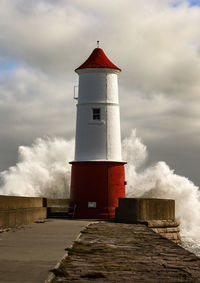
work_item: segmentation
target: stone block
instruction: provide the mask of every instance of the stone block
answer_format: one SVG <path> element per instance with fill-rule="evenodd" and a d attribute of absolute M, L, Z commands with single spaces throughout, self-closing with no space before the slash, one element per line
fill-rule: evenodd
<path fill-rule="evenodd" d="M 180 221 L 176 219 L 174 220 L 148 220 L 147 225 L 149 225 L 147 226 L 151 228 L 168 227 L 178 227 L 180 225 Z"/>

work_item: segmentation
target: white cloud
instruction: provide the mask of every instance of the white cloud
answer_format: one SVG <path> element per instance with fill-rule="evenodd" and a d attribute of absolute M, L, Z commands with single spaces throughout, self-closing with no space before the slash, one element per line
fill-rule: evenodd
<path fill-rule="evenodd" d="M 192 145 L 192 154 L 195 160 L 190 162 L 191 173 L 197 162 L 197 155 L 193 153 L 199 151 L 199 124 L 200 82 L 199 78 L 200 68 L 200 7 L 189 7 L 188 2 L 181 1 L 179 7 L 171 7 L 174 1 L 162 0 L 125 0 L 96 1 L 90 0 L 60 0 L 56 1 L 46 0 L 27 1 L 23 0 L 1 0 L 0 5 L 0 116 L 1 141 L 0 150 L 3 157 L 0 166 L 4 169 L 11 161 L 12 155 L 8 153 L 16 151 L 19 144 L 30 144 L 34 137 L 48 135 L 73 136 L 75 123 L 75 104 L 73 100 L 73 86 L 77 84 L 77 76 L 72 71 L 87 58 L 96 44 L 96 40 L 100 40 L 100 45 L 105 51 L 109 58 L 123 70 L 119 78 L 119 84 L 121 107 L 122 133 L 125 137 L 134 126 L 147 144 L 152 149 L 155 145 L 158 151 L 152 150 L 152 161 L 159 157 L 168 158 L 184 172 L 185 164 L 178 164 L 177 157 L 173 157 L 170 153 L 173 147 L 177 148 L 177 139 L 181 145 L 178 150 L 181 156 L 186 156 L 185 150 L 186 146 Z M 8 62 L 14 62 L 14 68 L 5 72 L 1 71 Z"/>

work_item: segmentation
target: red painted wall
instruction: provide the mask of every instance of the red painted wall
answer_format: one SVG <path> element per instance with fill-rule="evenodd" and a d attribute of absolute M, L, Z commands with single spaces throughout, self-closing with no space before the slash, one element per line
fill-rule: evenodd
<path fill-rule="evenodd" d="M 125 187 L 124 183 L 125 181 L 124 162 L 94 162 L 72 162 L 71 187 L 70 203 L 71 211 L 74 215 L 75 218 L 85 218 L 100 219 L 98 218 L 110 219 L 115 217 L 115 209 L 118 205 L 118 198 L 125 198 Z M 88 208 L 88 202 L 96 202 L 96 208 Z"/>

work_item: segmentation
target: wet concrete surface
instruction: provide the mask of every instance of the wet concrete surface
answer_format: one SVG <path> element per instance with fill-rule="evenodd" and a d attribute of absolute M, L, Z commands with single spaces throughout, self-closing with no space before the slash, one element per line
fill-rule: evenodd
<path fill-rule="evenodd" d="M 48 277 L 50 269 L 54 268 L 57 263 L 66 253 L 65 249 L 70 246 L 79 234 L 80 232 L 89 222 L 80 220 L 56 219 L 48 219 L 43 223 L 36 223 L 25 225 L 22 227 L 11 229 L 7 232 L 0 233 L 0 283 L 37 283 L 44 282 Z"/>

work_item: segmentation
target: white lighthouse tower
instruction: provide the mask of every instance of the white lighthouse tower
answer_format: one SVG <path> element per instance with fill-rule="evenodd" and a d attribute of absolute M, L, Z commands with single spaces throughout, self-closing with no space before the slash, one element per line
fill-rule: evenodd
<path fill-rule="evenodd" d="M 75 70 L 79 77 L 79 85 L 77 109 L 76 130 L 75 155 L 75 160 L 71 162 L 72 166 L 71 187 L 71 209 L 75 217 L 82 218 L 113 218 L 115 215 L 115 209 L 118 205 L 118 198 L 125 197 L 124 162 L 122 161 L 121 150 L 120 117 L 118 90 L 118 75 L 121 70 L 108 59 L 101 48 L 95 48 L 87 60 L 79 67 Z"/>

